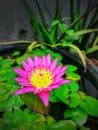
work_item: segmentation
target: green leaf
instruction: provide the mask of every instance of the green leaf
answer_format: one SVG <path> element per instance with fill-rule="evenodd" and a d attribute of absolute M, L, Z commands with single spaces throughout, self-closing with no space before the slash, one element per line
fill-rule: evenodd
<path fill-rule="evenodd" d="M 67 120 L 61 120 L 63 121 L 59 121 L 49 126 L 49 130 L 76 130 L 76 125 L 73 121 Z"/>
<path fill-rule="evenodd" d="M 55 27 L 55 24 L 56 26 L 59 22 L 59 20 L 54 20 L 51 25 L 51 27 Z"/>
<path fill-rule="evenodd" d="M 56 120 L 51 116 L 47 116 L 47 124 L 50 125 L 56 123 Z"/>
<path fill-rule="evenodd" d="M 90 130 L 92 129 L 82 126 L 81 126 L 79 130 Z"/>
<path fill-rule="evenodd" d="M 55 102 L 60 102 L 60 101 L 57 97 L 54 90 L 53 90 L 50 92 L 50 96 L 49 101 L 52 102 L 57 103 Z"/>
<path fill-rule="evenodd" d="M 3 68 L 3 70 L 7 70 L 7 68 L 9 68 L 14 64 L 15 60 L 13 59 L 3 59 L 1 63 L 1 68 Z"/>
<path fill-rule="evenodd" d="M 94 53 L 92 52 L 98 51 L 98 45 L 96 45 L 92 47 L 86 49 L 86 54 L 87 54 Z"/>
<path fill-rule="evenodd" d="M 48 107 L 45 107 L 45 106 L 41 100 L 38 96 L 39 95 L 35 95 L 32 93 L 28 93 L 21 95 L 21 97 L 24 102 L 27 106 L 29 108 L 39 113 L 43 114 L 47 113 L 48 109 Z"/>
<path fill-rule="evenodd" d="M 68 95 L 70 91 L 68 87 L 65 85 L 63 85 L 59 88 L 55 89 L 55 94 L 62 102 L 66 103 L 66 99 L 67 99 L 69 95 Z"/>
<path fill-rule="evenodd" d="M 28 123 L 33 122 L 31 123 L 40 122 L 45 122 L 46 120 L 44 116 L 40 114 L 36 113 L 35 113 L 31 110 L 27 108 L 25 110 L 24 108 L 23 114 L 23 118 L 22 122 L 24 123 Z"/>
<path fill-rule="evenodd" d="M 22 0 L 22 1 L 24 4 L 31 18 L 33 24 L 36 30 L 38 29 L 38 21 L 34 14 L 32 9 L 30 7 L 26 1 L 27 0 Z"/>
<path fill-rule="evenodd" d="M 73 65 L 71 65 L 69 64 L 67 69 L 66 72 L 67 73 L 69 74 L 77 70 L 77 67 Z"/>
<path fill-rule="evenodd" d="M 94 29 L 87 29 L 81 30 L 73 34 L 78 35 L 82 35 L 93 32 L 98 32 L 98 28 Z"/>
<path fill-rule="evenodd" d="M 57 25 L 53 27 L 52 26 L 50 33 L 51 44 L 55 44 L 57 40 L 57 31 L 58 25 Z"/>
<path fill-rule="evenodd" d="M 70 86 L 69 87 L 71 92 L 77 92 L 79 90 L 79 86 L 77 82 L 73 81 L 72 81 L 66 85 Z"/>
<path fill-rule="evenodd" d="M 32 130 L 47 130 L 47 124 L 46 124 L 43 122 L 38 122 L 40 123 L 36 123 L 32 125 L 32 127 L 33 125 Z"/>
<path fill-rule="evenodd" d="M 14 54 L 13 52 L 12 56 L 16 56 L 20 55 L 20 51 L 14 51 Z"/>
<path fill-rule="evenodd" d="M 74 30 L 72 29 L 69 30 L 69 29 L 65 31 L 68 36 L 72 36 L 74 34 Z"/>
<path fill-rule="evenodd" d="M 51 43 L 51 38 L 47 29 L 39 23 L 38 26 L 38 31 L 41 38 L 43 42 L 47 43 Z"/>
<path fill-rule="evenodd" d="M 44 15 L 43 16 L 43 12 L 39 3 L 37 0 L 35 0 L 39 14 L 40 18 L 41 18 L 42 24 L 46 29 L 47 27 L 47 26 Z"/>
<path fill-rule="evenodd" d="M 24 106 L 23 105 L 24 103 L 19 96 L 12 96 L 10 97 L 6 100 L 0 103 L 0 110 L 3 111 L 15 106 L 18 107 Z"/>
<path fill-rule="evenodd" d="M 22 60 L 26 61 L 26 58 L 27 54 L 25 52 L 25 54 L 16 59 L 17 64 L 20 65 L 21 65 L 22 61 Z"/>
<path fill-rule="evenodd" d="M 87 120 L 87 114 L 84 109 L 83 109 L 79 107 L 76 108 L 68 109 L 67 109 L 64 114 L 64 118 L 72 118 L 70 119 L 74 121 L 79 125 L 77 126 L 82 126 Z"/>
<path fill-rule="evenodd" d="M 73 93 L 69 94 L 69 96 L 66 100 L 66 104 L 69 105 L 70 108 L 74 108 L 80 105 L 80 98 L 78 94 L 79 93 Z"/>
<path fill-rule="evenodd" d="M 81 76 L 75 73 L 70 73 L 65 75 L 67 76 L 66 79 L 69 79 L 73 81 L 77 81 L 80 80 L 81 77 L 79 77 Z"/>
<path fill-rule="evenodd" d="M 81 100 L 80 105 L 89 115 L 98 117 L 98 100 L 94 98 L 89 96 L 85 96 L 85 99 L 83 100 Z"/>
<path fill-rule="evenodd" d="M 10 128 L 12 127 L 16 127 L 19 126 L 22 120 L 22 113 L 21 109 L 17 108 L 19 107 L 13 107 L 15 108 L 11 108 L 7 110 L 4 114 L 3 121 L 6 126 Z"/>
<path fill-rule="evenodd" d="M 67 28 L 68 28 L 66 24 L 64 23 L 59 23 L 59 27 L 61 32 L 64 33 Z"/>
<path fill-rule="evenodd" d="M 10 92 L 4 91 L 5 90 L 0 90 L 1 91 L 0 94 L 0 102 L 2 102 L 8 99 L 10 95 Z"/>

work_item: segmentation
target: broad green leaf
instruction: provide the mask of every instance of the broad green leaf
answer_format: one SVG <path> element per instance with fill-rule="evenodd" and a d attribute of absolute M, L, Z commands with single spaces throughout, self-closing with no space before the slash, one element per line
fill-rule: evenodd
<path fill-rule="evenodd" d="M 46 120 L 46 119 L 43 115 L 36 113 L 34 113 L 31 109 L 25 108 L 27 109 L 24 109 L 23 113 L 23 117 L 22 122 L 24 123 L 28 123 L 33 122 L 31 123 L 40 122 L 45 122 Z"/>
<path fill-rule="evenodd" d="M 14 64 L 15 60 L 13 59 L 3 59 L 1 63 L 1 68 L 5 69 L 5 71 L 8 67 L 9 68 Z"/>
<path fill-rule="evenodd" d="M 32 124 L 32 130 L 47 130 L 47 124 L 43 122 L 39 122 L 39 123 Z"/>
<path fill-rule="evenodd" d="M 2 102 L 8 99 L 10 95 L 10 92 L 5 92 L 2 96 L 0 93 L 0 102 Z"/>
<path fill-rule="evenodd" d="M 51 102 L 55 102 L 53 103 L 57 102 L 61 102 L 60 101 L 57 97 L 54 90 L 53 89 L 50 93 L 50 96 L 49 101 Z"/>
<path fill-rule="evenodd" d="M 72 36 L 74 34 L 74 30 L 72 29 L 68 30 L 65 31 L 67 35 Z"/>
<path fill-rule="evenodd" d="M 55 94 L 57 97 L 58 98 L 63 102 L 66 103 L 66 99 L 67 99 L 69 95 L 68 95 L 70 91 L 68 87 L 65 85 L 63 85 L 59 88 L 55 89 Z"/>
<path fill-rule="evenodd" d="M 83 100 L 81 100 L 80 105 L 88 114 L 92 116 L 96 116 L 97 118 L 98 114 L 98 100 L 94 98 L 89 96 L 85 96 L 85 99 Z"/>
<path fill-rule="evenodd" d="M 82 126 L 87 120 L 87 114 L 84 109 L 80 108 L 82 107 L 76 107 L 78 108 L 67 109 L 64 114 L 64 117 L 67 118 L 72 118 L 70 119 L 74 121 L 79 125 L 77 126 Z"/>
<path fill-rule="evenodd" d="M 54 20 L 51 25 L 51 27 L 55 27 L 55 24 L 56 26 L 59 22 L 59 20 Z"/>
<path fill-rule="evenodd" d="M 25 123 L 21 123 L 18 127 L 17 126 L 18 130 L 33 130 L 33 126 L 32 122 L 29 122 Z M 13 128 L 13 130 L 14 130 L 14 129 Z"/>
<path fill-rule="evenodd" d="M 82 126 L 81 126 L 79 130 L 90 130 L 92 129 Z"/>
<path fill-rule="evenodd" d="M 47 116 L 47 124 L 50 125 L 56 123 L 56 120 L 51 116 Z"/>
<path fill-rule="evenodd" d="M 6 126 L 10 128 L 12 127 L 16 127 L 19 126 L 22 120 L 22 113 L 21 109 L 17 108 L 19 107 L 13 107 L 15 108 L 11 108 L 7 110 L 4 114 L 3 121 Z"/>
<path fill-rule="evenodd" d="M 78 130 L 76 129 L 76 125 L 73 121 L 67 120 L 61 120 L 63 121 L 59 121 L 49 126 L 49 130 Z"/>
<path fill-rule="evenodd" d="M 19 96 L 12 96 L 10 97 L 6 100 L 0 103 L 0 110 L 3 111 L 4 111 L 12 107 L 17 106 L 15 107 L 19 107 L 23 106 L 24 103 Z"/>
<path fill-rule="evenodd" d="M 66 73 L 70 74 L 71 73 L 77 70 L 77 67 L 73 65 L 68 64 L 68 69 L 67 67 Z"/>
<path fill-rule="evenodd" d="M 25 52 L 25 54 L 16 59 L 17 64 L 20 65 L 21 65 L 22 61 L 22 60 L 26 61 L 26 58 L 27 54 Z"/>
<path fill-rule="evenodd" d="M 80 98 L 78 94 L 79 93 L 71 93 L 70 95 L 69 93 L 69 97 L 66 99 L 65 103 L 71 108 L 77 108 L 75 107 L 79 106 L 80 102 Z"/>
<path fill-rule="evenodd" d="M 58 25 L 60 29 L 60 30 L 63 34 L 67 28 L 68 29 L 67 25 L 64 23 L 59 23 L 59 25 Z"/>
<path fill-rule="evenodd" d="M 66 85 L 70 86 L 69 87 L 71 92 L 74 93 L 72 92 L 77 92 L 79 90 L 79 86 L 77 82 L 73 81 L 72 81 Z"/>
<path fill-rule="evenodd" d="M 22 95 L 21 96 L 21 97 L 24 102 L 27 106 L 29 108 L 39 113 L 44 114 L 48 112 L 48 107 L 45 107 L 45 106 L 41 100 L 38 96 L 39 95 L 35 95 L 32 93 L 27 93 Z"/>

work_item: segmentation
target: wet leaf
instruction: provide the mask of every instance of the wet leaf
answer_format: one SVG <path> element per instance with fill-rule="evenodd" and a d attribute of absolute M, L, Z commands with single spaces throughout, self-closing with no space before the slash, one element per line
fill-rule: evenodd
<path fill-rule="evenodd" d="M 63 85 L 59 88 L 55 89 L 55 93 L 58 99 L 59 99 L 63 102 L 66 103 L 66 99 L 67 99 L 69 95 L 68 95 L 70 91 L 68 87 L 66 86 L 68 85 Z"/>
<path fill-rule="evenodd" d="M 57 121 L 51 116 L 47 116 L 47 123 L 48 125 L 53 124 Z"/>
<path fill-rule="evenodd" d="M 87 120 L 87 113 L 84 111 L 86 110 L 84 110 L 80 107 L 76 107 L 78 108 L 67 109 L 64 114 L 65 119 L 66 118 L 69 118 L 74 121 L 79 125 L 77 126 L 82 126 Z"/>
<path fill-rule="evenodd" d="M 66 71 L 67 74 L 68 72 L 68 74 L 73 72 L 77 70 L 77 67 L 73 65 L 68 65 L 68 67 Z"/>
<path fill-rule="evenodd" d="M 44 106 L 44 105 L 41 100 L 38 96 L 39 95 L 35 95 L 32 93 L 28 93 L 21 95 L 21 97 L 25 104 L 31 109 L 39 113 L 43 114 L 47 113 L 49 108 Z"/>
<path fill-rule="evenodd" d="M 70 108 L 76 108 L 79 104 L 80 106 L 80 98 L 78 94 L 79 93 L 72 93 L 68 96 L 70 97 L 66 100 L 66 104 L 69 105 Z"/>
<path fill-rule="evenodd" d="M 4 124 L 8 127 L 15 127 L 19 126 L 20 122 L 21 124 L 22 118 L 22 112 L 20 108 L 16 107 L 12 108 L 14 109 L 11 108 L 7 110 L 4 114 L 3 120 Z"/>
<path fill-rule="evenodd" d="M 97 118 L 98 114 L 98 100 L 94 98 L 89 96 L 85 96 L 85 99 L 83 100 L 81 100 L 80 105 L 88 114 L 92 116 L 96 116 Z"/>
<path fill-rule="evenodd" d="M 76 125 L 73 121 L 67 120 L 61 120 L 63 121 L 59 121 L 51 125 L 50 124 L 49 130 L 76 130 Z"/>

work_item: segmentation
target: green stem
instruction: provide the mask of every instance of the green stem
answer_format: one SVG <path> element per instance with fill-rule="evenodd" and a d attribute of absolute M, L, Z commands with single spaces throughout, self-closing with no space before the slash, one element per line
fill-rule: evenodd
<path fill-rule="evenodd" d="M 88 54 L 92 53 L 96 51 L 98 51 L 98 45 L 95 46 L 91 48 L 89 48 L 86 50 L 86 54 Z"/>

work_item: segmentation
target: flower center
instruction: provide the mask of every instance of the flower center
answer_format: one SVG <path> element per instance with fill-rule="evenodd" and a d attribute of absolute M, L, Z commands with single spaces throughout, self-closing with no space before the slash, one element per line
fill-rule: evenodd
<path fill-rule="evenodd" d="M 31 73 L 31 77 L 29 78 L 30 82 L 31 85 L 36 87 L 37 88 L 45 88 L 49 86 L 53 81 L 53 77 L 54 77 L 49 69 L 41 68 L 43 69 L 36 68 L 38 69 L 36 69 L 32 72 Z"/>

